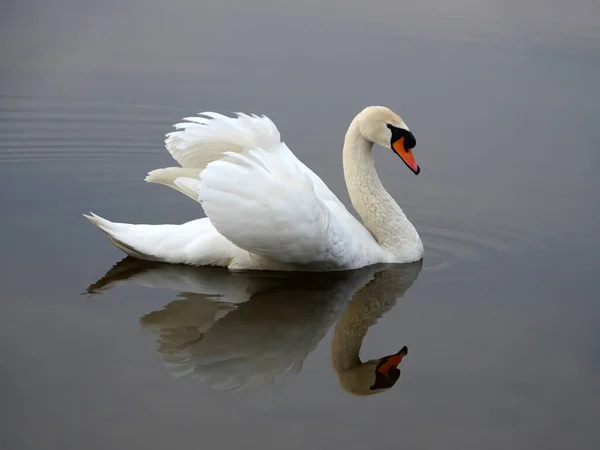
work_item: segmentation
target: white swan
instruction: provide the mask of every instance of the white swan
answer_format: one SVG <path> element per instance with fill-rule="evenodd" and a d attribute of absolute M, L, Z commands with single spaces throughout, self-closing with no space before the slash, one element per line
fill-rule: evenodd
<path fill-rule="evenodd" d="M 201 203 L 207 217 L 178 225 L 136 225 L 110 222 L 94 214 L 86 217 L 106 233 L 111 241 L 124 252 L 137 258 L 174 263 L 221 266 L 234 270 L 306 270 L 317 271 L 354 269 L 377 263 L 403 263 L 417 261 L 423 257 L 423 246 L 417 231 L 391 196 L 383 187 L 376 172 L 372 155 L 373 143 L 392 149 L 416 175 L 420 171 L 412 152 L 416 140 L 402 119 L 388 108 L 373 105 L 361 111 L 351 123 L 346 134 L 343 151 L 343 168 L 351 202 L 363 221 L 359 222 L 344 206 L 317 175 L 305 166 L 280 139 L 279 131 L 269 118 L 239 114 L 235 119 L 208 111 L 174 126 L 179 130 L 167 135 L 166 148 L 181 166 L 151 171 L 145 180 L 171 187 Z"/>

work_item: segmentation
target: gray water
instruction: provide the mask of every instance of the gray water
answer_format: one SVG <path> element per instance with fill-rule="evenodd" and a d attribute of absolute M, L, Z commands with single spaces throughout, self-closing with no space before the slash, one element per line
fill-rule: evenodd
<path fill-rule="evenodd" d="M 600 195 L 600 6 L 596 0 L 496 2 L 413 2 L 377 0 L 371 2 L 171 1 L 124 0 L 100 2 L 24 0 L 0 6 L 0 245 L 2 257 L 0 299 L 0 447 L 7 449 L 321 448 L 592 449 L 600 446 L 600 305 L 598 292 Z M 174 164 L 163 146 L 164 136 L 179 119 L 205 110 L 266 114 L 276 122 L 286 143 L 350 207 L 341 169 L 341 146 L 346 128 L 356 113 L 369 104 L 383 104 L 397 111 L 415 134 L 421 174 L 416 178 L 390 151 L 376 151 L 376 162 L 382 181 L 417 227 L 426 247 L 422 266 L 372 268 L 332 276 L 242 274 L 141 263 L 127 259 L 80 215 L 90 210 L 117 222 L 178 223 L 202 216 L 201 207 L 174 191 L 142 182 L 149 170 Z M 341 387 L 332 365 L 332 340 L 343 317 L 366 324 L 361 359 L 378 358 L 408 347 L 400 379 L 391 390 L 367 397 L 353 395 Z"/>

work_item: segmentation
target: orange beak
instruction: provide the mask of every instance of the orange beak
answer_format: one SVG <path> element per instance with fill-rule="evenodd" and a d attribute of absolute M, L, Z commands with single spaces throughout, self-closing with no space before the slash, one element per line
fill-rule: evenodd
<path fill-rule="evenodd" d="M 376 369 L 387 377 L 392 368 L 397 368 L 404 356 L 406 356 L 408 352 L 406 345 L 396 354 L 388 356 L 386 360 Z"/>
<path fill-rule="evenodd" d="M 395 152 L 412 171 L 417 175 L 420 173 L 420 168 L 417 163 L 412 152 L 412 149 L 405 148 L 404 143 L 404 137 L 401 137 L 392 144 L 393 149 Z"/>

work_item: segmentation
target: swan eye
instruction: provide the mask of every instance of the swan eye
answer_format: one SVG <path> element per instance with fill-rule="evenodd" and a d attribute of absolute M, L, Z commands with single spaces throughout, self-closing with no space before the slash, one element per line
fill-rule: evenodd
<path fill-rule="evenodd" d="M 410 150 L 416 146 L 416 140 L 412 132 L 405 129 L 400 128 L 390 124 L 387 124 L 387 126 L 391 131 L 392 135 L 390 144 L 393 146 L 394 142 L 398 141 L 400 138 L 404 137 L 404 147 L 406 151 Z"/>

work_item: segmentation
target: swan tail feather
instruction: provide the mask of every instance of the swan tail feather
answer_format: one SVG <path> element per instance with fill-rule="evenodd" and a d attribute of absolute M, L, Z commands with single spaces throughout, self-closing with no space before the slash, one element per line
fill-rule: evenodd
<path fill-rule="evenodd" d="M 224 237 L 219 234 L 208 218 L 197 219 L 181 224 L 162 224 L 158 225 L 117 223 L 105 219 L 95 214 L 83 215 L 105 233 L 111 243 L 126 254 L 135 258 L 144 260 L 179 264 L 216 266 L 227 267 L 236 256 L 243 256 L 248 253 L 242 251 Z"/>
<path fill-rule="evenodd" d="M 110 242 L 116 247 L 128 255 L 138 259 L 153 261 L 158 261 L 160 260 L 146 253 L 142 252 L 118 238 L 117 239 L 116 235 L 125 231 L 133 225 L 112 222 L 97 215 L 91 212 L 90 215 L 83 214 L 83 216 L 105 233 Z"/>
<path fill-rule="evenodd" d="M 112 222 L 101 217 L 97 215 L 90 211 L 90 215 L 84 214 L 82 215 L 101 230 L 107 234 L 110 235 L 122 230 L 126 224 L 121 224 Z"/>

